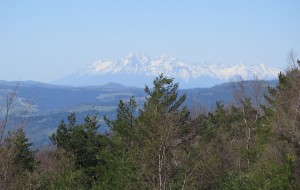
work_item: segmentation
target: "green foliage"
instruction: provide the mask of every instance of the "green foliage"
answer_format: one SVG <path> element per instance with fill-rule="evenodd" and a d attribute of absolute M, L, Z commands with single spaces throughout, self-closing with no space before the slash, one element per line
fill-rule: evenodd
<path fill-rule="evenodd" d="M 86 184 L 85 177 L 83 170 L 79 169 L 75 169 L 74 162 L 74 158 L 71 156 L 64 156 L 65 152 L 63 151 L 57 151 L 52 153 L 52 157 L 53 156 L 57 159 L 56 166 L 56 170 L 52 172 L 48 171 L 47 171 L 40 176 L 40 181 L 38 184 L 37 189 L 44 190 L 56 190 L 56 189 L 60 190 L 71 189 L 85 189 Z"/>
<path fill-rule="evenodd" d="M 33 173 L 37 166 L 37 163 L 35 159 L 35 153 L 37 152 L 30 149 L 31 144 L 25 134 L 25 133 L 21 127 L 16 131 L 12 131 L 8 132 L 8 136 L 0 144 L 0 189 L 16 189 L 25 188 L 25 186 L 28 190 L 31 185 Z"/>
<path fill-rule="evenodd" d="M 183 172 L 187 175 L 188 169 L 182 162 L 189 157 L 188 150 L 184 150 L 184 145 L 188 143 L 194 136 L 192 128 L 187 124 L 189 119 L 189 112 L 186 107 L 181 106 L 187 97 L 184 95 L 178 98 L 178 83 L 173 83 L 173 80 L 161 75 L 154 80 L 152 89 L 146 86 L 145 91 L 147 95 L 146 101 L 138 119 L 138 133 L 141 137 L 140 141 L 140 145 L 137 149 L 137 154 L 141 160 L 137 163 L 140 168 L 140 171 L 147 182 L 145 186 L 164 189 L 165 188 L 179 188 L 184 182 L 183 176 L 177 176 L 179 171 Z M 152 180 L 148 180 L 154 177 L 156 177 Z M 180 161 L 182 164 L 178 164 Z M 175 176 L 172 178 L 169 176 Z"/>
<path fill-rule="evenodd" d="M 43 189 L 206 189 L 299 189 L 300 185 L 299 154 L 300 143 L 299 128 L 300 119 L 299 92 L 300 72 L 298 68 L 294 68 L 285 74 L 279 73 L 279 85 L 275 88 L 269 88 L 269 92 L 265 97 L 267 103 L 263 105 L 247 95 L 242 83 L 236 95 L 238 102 L 227 107 L 220 101 L 216 103 L 216 109 L 208 113 L 202 113 L 192 118 L 188 109 L 184 105 L 185 95 L 178 97 L 178 83 L 173 83 L 173 79 L 165 77 L 161 74 L 153 81 L 153 88 L 145 87 L 146 98 L 143 106 L 139 107 L 133 97 L 127 102 L 120 100 L 115 121 L 104 116 L 104 120 L 111 130 L 110 134 L 99 134 L 98 129 L 98 119 L 94 116 L 87 116 L 82 124 L 77 124 L 75 112 L 69 115 L 67 123 L 61 122 L 56 132 L 50 136 L 51 142 L 57 147 L 52 153 L 55 162 L 54 169 L 43 172 L 36 179 L 36 189 Z M 18 156 L 15 162 L 22 166 L 23 170 L 30 172 L 35 171 L 34 154 L 29 148 L 30 144 L 22 131 L 18 131 L 15 142 L 18 152 Z"/>
<path fill-rule="evenodd" d="M 221 189 L 227 190 L 246 190 L 257 189 L 270 190 L 274 189 L 283 190 L 294 189 L 298 189 L 293 182 L 293 177 L 292 173 L 294 162 L 292 158 L 288 158 L 281 164 L 275 163 L 271 161 L 265 165 L 259 165 L 259 169 L 250 173 L 246 173 L 234 171 L 229 172 L 226 176 L 221 184 Z"/>
<path fill-rule="evenodd" d="M 53 179 L 55 187 L 66 181 L 66 188 L 75 181 L 81 181 L 81 184 L 74 183 L 75 186 L 80 184 L 85 189 L 115 189 L 126 188 L 129 179 L 132 178 L 132 166 L 130 161 L 127 156 L 127 152 L 124 148 L 123 143 L 118 136 L 112 137 L 101 134 L 96 130 L 100 127 L 97 123 L 97 118 L 94 116 L 87 116 L 85 119 L 83 124 L 76 124 L 76 117 L 73 112 L 68 118 L 68 124 L 62 121 L 56 132 L 50 138 L 53 144 L 57 146 L 59 151 L 63 151 L 67 157 L 73 157 L 74 161 L 73 166 L 58 173 L 63 177 L 57 179 Z M 59 163 L 65 157 L 60 154 L 55 156 Z M 112 122 L 115 124 L 120 124 L 123 122 Z M 121 118 L 121 112 L 118 117 Z M 108 122 L 111 122 L 107 119 Z"/>
<path fill-rule="evenodd" d="M 36 151 L 31 150 L 30 147 L 33 144 L 31 143 L 30 143 L 28 137 L 27 139 L 24 130 L 21 128 L 19 128 L 15 133 L 11 134 L 11 138 L 5 139 L 8 141 L 9 141 L 10 146 L 15 146 L 16 152 L 16 154 L 14 160 L 15 163 L 24 170 L 32 172 L 36 167 L 37 164 L 35 160 L 35 155 Z"/>
<path fill-rule="evenodd" d="M 97 132 L 99 126 L 97 123 L 97 118 L 94 116 L 89 116 L 85 117 L 83 124 L 76 124 L 76 117 L 74 112 L 68 118 L 69 123 L 66 124 L 62 121 L 56 132 L 50 138 L 53 144 L 59 148 L 65 151 L 67 155 L 74 156 L 74 165 L 75 169 L 79 170 L 83 170 L 86 176 L 87 184 L 91 185 L 94 180 L 98 180 L 100 178 L 100 174 L 97 167 L 98 165 L 105 164 L 105 158 L 99 156 L 99 152 L 104 145 L 106 137 Z"/>
<path fill-rule="evenodd" d="M 147 109 L 151 109 L 153 106 L 158 111 L 156 112 L 165 113 L 170 113 L 176 111 L 182 104 L 185 100 L 186 99 L 186 95 L 181 96 L 177 101 L 178 92 L 177 91 L 178 87 L 178 83 L 173 84 L 173 79 L 167 78 L 162 75 L 164 74 L 162 74 L 154 80 L 153 83 L 154 86 L 152 92 L 150 89 L 146 84 L 145 91 L 148 96 L 147 98 L 146 96 L 146 101 L 144 106 L 144 110 L 147 111 Z"/>
<path fill-rule="evenodd" d="M 127 102 L 120 100 L 120 102 L 117 109 L 117 116 L 116 120 L 112 121 L 108 119 L 105 115 L 104 119 L 106 123 L 111 129 L 115 134 L 114 135 L 120 137 L 125 145 L 124 148 L 129 147 L 134 143 L 134 139 L 138 138 L 135 135 L 136 127 L 135 129 L 136 121 L 137 121 L 135 116 L 137 109 L 137 104 L 134 98 L 132 96 L 128 102 Z"/>
<path fill-rule="evenodd" d="M 191 132 L 187 128 L 185 123 L 189 120 L 189 113 L 186 107 L 181 107 L 186 97 L 185 95 L 178 98 L 178 83 L 173 84 L 173 79 L 166 78 L 162 74 L 153 81 L 154 86 L 152 90 L 147 86 L 144 88 L 147 95 L 146 100 L 142 109 L 140 109 L 139 114 L 135 117 L 137 106 L 133 97 L 127 102 L 120 101 L 117 111 L 117 120 L 111 121 L 105 117 L 106 123 L 110 126 L 113 131 L 113 138 L 119 138 L 124 144 L 121 146 L 124 151 L 120 156 L 121 160 L 125 160 L 129 167 L 127 169 L 131 169 L 131 172 L 128 170 L 129 177 L 132 172 L 136 174 L 135 178 L 130 177 L 136 184 L 140 184 L 145 188 L 157 188 L 168 187 L 174 179 L 169 178 L 169 175 L 173 175 L 176 168 L 174 164 L 174 152 L 182 144 L 183 140 L 178 137 L 183 137 Z"/>

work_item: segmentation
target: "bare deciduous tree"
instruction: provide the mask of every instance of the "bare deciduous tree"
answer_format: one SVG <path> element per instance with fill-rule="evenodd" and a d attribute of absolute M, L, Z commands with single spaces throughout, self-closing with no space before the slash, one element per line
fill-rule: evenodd
<path fill-rule="evenodd" d="M 243 126 L 245 127 L 244 137 L 246 149 L 248 152 L 250 149 L 250 143 L 252 136 L 252 135 L 256 129 L 255 126 L 258 120 L 262 115 L 262 111 L 260 107 L 262 103 L 264 95 L 263 88 L 263 81 L 258 80 L 258 78 L 254 76 L 254 80 L 249 83 L 250 82 L 246 82 L 241 78 L 240 80 L 234 87 L 233 95 L 236 101 L 236 103 L 241 111 L 241 115 L 240 116 L 243 122 Z M 231 143 L 241 141 L 241 139 L 237 140 L 239 139 L 232 138 Z M 247 157 L 247 165 L 249 168 L 250 162 L 250 161 Z M 238 167 L 240 167 L 240 156 L 238 159 Z M 247 84 L 249 85 L 247 88 Z"/>
<path fill-rule="evenodd" d="M 13 107 L 13 104 L 16 98 L 17 91 L 19 87 L 19 83 L 17 83 L 16 87 L 11 92 L 7 92 L 6 97 L 6 103 L 3 107 L 1 111 L 3 114 L 4 115 L 1 121 L 0 122 L 0 144 L 3 140 L 3 137 L 5 132 L 7 128 L 8 121 Z"/>

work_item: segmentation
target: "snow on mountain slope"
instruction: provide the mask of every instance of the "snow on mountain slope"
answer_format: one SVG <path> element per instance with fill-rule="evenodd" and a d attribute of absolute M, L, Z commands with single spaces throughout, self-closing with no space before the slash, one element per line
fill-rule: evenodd
<path fill-rule="evenodd" d="M 179 82 L 184 84 L 180 86 L 189 88 L 194 87 L 205 87 L 217 84 L 217 83 L 231 81 L 240 77 L 246 80 L 253 79 L 255 75 L 258 79 L 275 79 L 280 71 L 279 69 L 269 67 L 263 64 L 252 66 L 247 66 L 243 64 L 232 66 L 216 65 L 214 64 L 210 65 L 190 64 L 169 56 L 164 55 L 157 57 L 152 57 L 141 54 L 129 54 L 123 58 L 116 61 L 97 61 L 90 64 L 85 68 L 77 73 L 59 80 L 55 83 L 77 85 L 88 85 L 103 84 L 109 82 L 116 82 L 127 85 L 139 86 L 144 85 L 151 77 L 151 81 L 155 77 L 162 73 L 166 76 L 175 78 Z M 139 84 L 140 82 L 144 84 Z"/>

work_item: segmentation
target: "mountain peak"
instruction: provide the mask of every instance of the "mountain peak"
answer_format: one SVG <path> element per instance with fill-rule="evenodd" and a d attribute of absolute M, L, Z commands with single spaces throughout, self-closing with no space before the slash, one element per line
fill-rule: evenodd
<path fill-rule="evenodd" d="M 275 68 L 270 68 L 262 63 L 254 66 L 248 66 L 243 63 L 231 66 L 219 65 L 213 64 L 209 65 L 195 64 L 189 64 L 174 57 L 166 55 L 162 55 L 155 57 L 148 56 L 142 53 L 136 54 L 130 53 L 122 58 L 115 61 L 107 60 L 100 60 L 92 63 L 72 76 L 72 80 L 77 81 L 81 80 L 79 83 L 83 81 L 92 82 L 87 78 L 93 78 L 93 82 L 102 83 L 115 82 L 124 84 L 125 81 L 130 83 L 128 85 L 136 86 L 135 84 L 139 82 L 143 82 L 151 80 L 163 72 L 165 76 L 174 78 L 181 83 L 180 86 L 197 87 L 207 87 L 207 85 L 214 85 L 218 83 L 230 81 L 241 77 L 245 80 L 253 79 L 254 75 L 259 79 L 272 79 L 276 78 L 280 70 Z M 74 79 L 77 75 L 78 80 L 74 80 Z M 67 83 L 73 82 L 71 80 Z"/>

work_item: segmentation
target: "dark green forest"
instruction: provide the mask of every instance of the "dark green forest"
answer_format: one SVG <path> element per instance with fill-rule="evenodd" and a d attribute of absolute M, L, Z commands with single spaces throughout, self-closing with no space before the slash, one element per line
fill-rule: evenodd
<path fill-rule="evenodd" d="M 300 60 L 285 73 L 279 73 L 278 78 L 279 82 L 276 87 L 269 87 L 268 93 L 262 95 L 259 83 L 253 83 L 251 96 L 246 93 L 242 80 L 232 93 L 237 101 L 233 105 L 225 106 L 221 101 L 216 103 L 216 108 L 213 112 L 200 108 L 191 111 L 183 105 L 187 96 L 178 96 L 178 90 L 179 84 L 162 74 L 155 79 L 152 87 L 146 86 L 145 91 L 146 95 L 144 105 L 138 105 L 133 96 L 128 102 L 120 100 L 117 111 L 117 119 L 104 117 L 105 123 L 110 127 L 110 132 L 105 134 L 99 132 L 99 122 L 97 117 L 93 115 L 86 116 L 83 123 L 77 123 L 76 113 L 69 114 L 67 121 L 62 121 L 50 138 L 52 145 L 33 150 L 21 123 L 15 131 L 6 132 L 6 128 L 9 117 L 9 110 L 16 95 L 12 93 L 7 100 L 5 117 L 0 122 L 0 189 L 101 189 L 226 189 L 248 190 L 259 189 L 300 189 Z"/>

